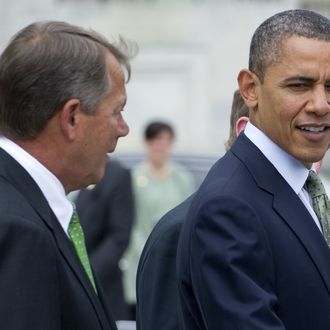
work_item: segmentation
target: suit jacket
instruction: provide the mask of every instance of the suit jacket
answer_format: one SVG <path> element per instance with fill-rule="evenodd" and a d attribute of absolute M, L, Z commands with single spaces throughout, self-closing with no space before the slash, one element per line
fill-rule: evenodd
<path fill-rule="evenodd" d="M 179 330 L 177 289 L 176 274 L 176 255 L 178 242 L 180 231 L 192 199 L 192 195 L 190 197 L 173 209 L 164 215 L 154 228 L 149 237 L 144 247 L 138 264 L 136 289 L 137 295 L 137 311 L 136 316 L 137 330 Z"/>
<path fill-rule="evenodd" d="M 97 297 L 75 251 L 73 245 L 63 230 L 38 186 L 28 173 L 10 156 L 0 148 L 0 247 L 1 251 L 0 266 L 0 284 L 1 288 L 0 303 L 0 329 L 27 330 L 64 330 L 117 329 L 112 320 L 106 306 L 103 293 L 96 280 L 98 291 Z"/>
<path fill-rule="evenodd" d="M 106 169 L 103 179 L 91 190 L 85 189 L 80 191 L 76 202 L 76 206 L 85 235 L 86 243 L 92 265 L 95 272 L 99 277 L 103 287 L 113 315 L 116 320 L 123 320 L 128 319 L 128 313 L 127 306 L 124 299 L 122 277 L 122 272 L 119 267 L 119 262 L 129 242 L 134 216 L 134 208 L 131 179 L 131 175 L 129 170 L 125 168 L 118 162 L 111 159 Z"/>
<path fill-rule="evenodd" d="M 330 250 L 308 211 L 300 199 L 275 168 L 243 133 L 229 152 L 214 165 L 194 198 L 180 236 L 177 264 L 180 300 L 180 320 L 183 329 L 193 330 L 198 329 L 281 330 L 324 330 L 329 328 L 330 316 Z"/>

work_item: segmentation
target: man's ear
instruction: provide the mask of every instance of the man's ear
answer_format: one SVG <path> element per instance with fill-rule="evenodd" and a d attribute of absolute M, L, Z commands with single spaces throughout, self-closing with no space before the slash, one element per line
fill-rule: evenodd
<path fill-rule="evenodd" d="M 80 110 L 80 101 L 77 99 L 70 99 L 65 103 L 60 111 L 59 115 L 59 119 L 61 130 L 66 139 L 71 140 L 75 139 L 76 134 L 77 122 L 79 115 L 78 117 Z"/>
<path fill-rule="evenodd" d="M 238 76 L 237 79 L 238 82 L 241 95 L 245 102 L 248 107 L 253 110 L 257 108 L 258 104 L 258 96 L 257 89 L 259 82 L 260 84 L 258 77 L 252 72 L 249 70 L 245 69 L 240 71 Z"/>
<path fill-rule="evenodd" d="M 236 122 L 235 128 L 236 132 L 236 136 L 237 136 L 243 131 L 244 131 L 245 128 L 249 120 L 250 119 L 246 116 L 243 116 L 239 118 L 238 119 Z"/>

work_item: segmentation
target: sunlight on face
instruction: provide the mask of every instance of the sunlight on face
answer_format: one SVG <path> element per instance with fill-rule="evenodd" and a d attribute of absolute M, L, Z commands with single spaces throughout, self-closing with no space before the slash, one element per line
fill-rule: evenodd
<path fill-rule="evenodd" d="M 118 139 L 127 135 L 129 131 L 128 126 L 123 117 L 123 111 L 126 101 L 126 95 L 124 75 L 120 65 L 113 55 L 107 54 L 107 67 L 108 73 L 111 78 L 111 91 L 101 102 L 97 112 L 93 115 L 82 114 L 81 120 L 82 124 L 80 129 L 79 148 L 79 165 L 85 186 L 99 182 L 102 178 L 108 161 L 108 154 L 114 151 L 116 147 Z"/>
<path fill-rule="evenodd" d="M 251 121 L 284 150 L 307 166 L 322 159 L 328 148 L 330 136 L 330 42 L 321 41 L 294 36 L 283 42 L 281 58 L 266 69 L 264 81 L 257 84 L 258 102 Z"/>

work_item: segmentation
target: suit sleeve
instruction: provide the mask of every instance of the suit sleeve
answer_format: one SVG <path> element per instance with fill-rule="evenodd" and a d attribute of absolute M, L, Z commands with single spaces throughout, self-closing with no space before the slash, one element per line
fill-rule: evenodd
<path fill-rule="evenodd" d="M 284 326 L 276 313 L 277 305 L 277 298 L 275 292 L 275 274 L 271 250 L 266 234 L 259 218 L 254 211 L 252 206 L 240 200 L 233 200 L 233 196 L 209 201 L 197 211 L 197 221 L 191 235 L 190 258 L 190 271 L 192 284 L 201 313 L 201 317 L 207 329 L 274 330 L 285 330 Z"/>
<path fill-rule="evenodd" d="M 132 191 L 131 175 L 129 170 L 123 169 L 120 174 L 120 178 L 117 178 L 117 185 L 112 189 L 105 207 L 108 208 L 108 212 L 104 212 L 109 215 L 107 221 L 107 228 L 103 229 L 106 233 L 100 243 L 91 253 L 94 267 L 101 273 L 106 276 L 107 271 L 110 271 L 118 266 L 118 262 L 122 256 L 129 242 L 131 230 L 134 218 L 134 203 Z"/>
<path fill-rule="evenodd" d="M 137 276 L 137 330 L 179 330 L 177 310 L 177 291 L 175 271 L 176 255 L 177 243 L 182 223 L 178 223 L 165 230 L 160 229 L 157 234 L 155 241 L 148 242 L 142 253 L 138 267 Z M 171 221 L 169 217 L 173 214 L 171 212 L 162 220 Z"/>
<path fill-rule="evenodd" d="M 0 284 L 1 288 L 0 303 L 0 329 L 7 329 L 24 330 L 28 329 L 41 330 L 47 329 L 52 330 L 60 329 L 60 309 L 59 285 L 58 274 L 54 246 L 48 233 L 42 228 L 37 225 L 19 217 L 9 217 L 0 221 L 0 249 L 1 253 L 0 264 Z"/>

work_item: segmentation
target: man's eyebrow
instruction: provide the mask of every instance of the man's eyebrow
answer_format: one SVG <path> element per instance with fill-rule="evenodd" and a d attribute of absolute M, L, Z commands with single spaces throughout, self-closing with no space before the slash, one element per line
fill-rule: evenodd
<path fill-rule="evenodd" d="M 123 110 L 127 102 L 127 97 L 123 98 L 122 100 L 118 101 L 117 105 L 117 109 L 121 111 Z"/>
<path fill-rule="evenodd" d="M 288 78 L 283 81 L 284 83 L 297 82 L 313 83 L 317 80 L 316 79 L 311 77 L 305 76 L 293 76 Z"/>

